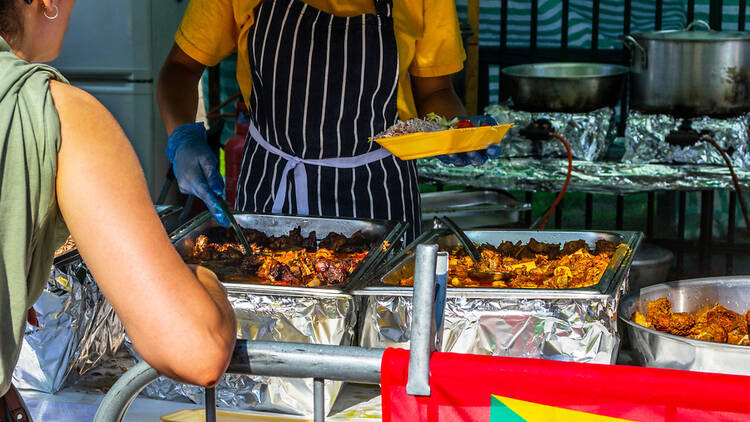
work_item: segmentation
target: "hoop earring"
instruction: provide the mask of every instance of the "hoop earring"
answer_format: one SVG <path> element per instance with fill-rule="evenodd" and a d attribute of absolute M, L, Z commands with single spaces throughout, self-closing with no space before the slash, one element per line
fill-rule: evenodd
<path fill-rule="evenodd" d="M 59 14 L 59 9 L 57 5 L 53 5 L 53 7 L 55 11 L 53 16 L 49 16 L 46 9 L 43 13 L 44 15 L 47 19 L 53 20 L 57 18 Z"/>

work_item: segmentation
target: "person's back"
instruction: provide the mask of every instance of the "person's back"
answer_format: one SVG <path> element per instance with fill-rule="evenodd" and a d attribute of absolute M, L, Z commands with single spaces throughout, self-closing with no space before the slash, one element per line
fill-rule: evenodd
<path fill-rule="evenodd" d="M 214 385 L 225 369 L 233 348 L 235 333 L 234 315 L 223 288 L 212 272 L 200 267 L 188 268 L 172 246 L 153 208 L 138 161 L 126 137 L 110 113 L 91 95 L 69 85 L 53 68 L 32 62 L 52 60 L 59 51 L 73 2 L 53 0 L 0 0 L 0 191 L 0 398 L 9 389 L 11 371 L 17 359 L 27 311 L 40 294 L 47 277 L 55 248 L 67 232 L 62 224 L 64 220 L 90 270 L 125 326 L 139 353 L 162 374 L 186 382 L 202 385 Z"/>

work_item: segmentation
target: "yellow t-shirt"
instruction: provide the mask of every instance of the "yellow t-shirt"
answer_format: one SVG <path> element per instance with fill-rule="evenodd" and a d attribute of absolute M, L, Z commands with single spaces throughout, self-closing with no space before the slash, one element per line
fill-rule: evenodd
<path fill-rule="evenodd" d="M 409 75 L 420 77 L 431 77 L 448 75 L 461 70 L 465 59 L 454 1 L 445 0 L 395 0 L 393 8 L 394 30 L 399 56 L 398 105 L 399 117 L 403 120 L 417 116 Z M 247 103 L 251 88 L 251 73 L 248 57 L 248 33 L 254 21 L 254 12 L 261 0 L 191 0 L 181 24 L 175 36 L 175 42 L 184 52 L 197 61 L 207 66 L 213 66 L 232 53 L 238 51 L 237 80 Z M 309 5 L 336 16 L 355 16 L 366 13 L 375 13 L 374 0 L 302 0 Z"/>

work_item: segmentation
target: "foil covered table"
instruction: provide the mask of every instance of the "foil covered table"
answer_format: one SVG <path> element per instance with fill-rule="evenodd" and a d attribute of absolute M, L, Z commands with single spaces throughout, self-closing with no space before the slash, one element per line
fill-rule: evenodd
<path fill-rule="evenodd" d="M 665 190 L 681 190 L 688 191 L 714 189 L 733 189 L 730 173 L 726 166 L 699 165 L 638 164 L 614 162 L 593 162 L 574 160 L 573 170 L 568 191 L 604 194 L 627 194 Z M 568 160 L 556 159 L 532 159 L 528 158 L 487 160 L 483 165 L 459 167 L 445 164 L 434 158 L 419 161 L 418 169 L 420 177 L 452 185 L 464 185 L 479 188 L 550 192 L 559 191 L 564 183 Z M 735 170 L 741 185 L 745 189 L 750 188 L 750 171 Z"/>
<path fill-rule="evenodd" d="M 78 251 L 74 248 L 55 258 L 47 284 L 33 308 L 37 315 L 39 326 L 27 325 L 18 362 L 13 374 L 13 382 L 17 387 L 50 393 L 54 393 L 67 385 L 82 382 L 92 387 L 106 389 L 111 381 L 136 362 L 127 356 L 122 347 L 126 338 L 125 328 L 100 290 Z M 170 231 L 178 225 L 181 207 L 157 205 L 155 209 L 166 230 Z M 103 377 L 93 369 L 99 369 L 106 366 L 107 376 Z"/>

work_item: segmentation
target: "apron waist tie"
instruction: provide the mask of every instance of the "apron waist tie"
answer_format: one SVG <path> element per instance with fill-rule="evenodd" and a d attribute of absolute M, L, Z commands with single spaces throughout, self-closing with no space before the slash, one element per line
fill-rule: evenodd
<path fill-rule="evenodd" d="M 281 176 L 281 181 L 275 195 L 272 211 L 274 213 L 281 213 L 286 196 L 287 184 L 287 174 L 294 169 L 294 183 L 296 190 L 296 201 L 298 215 L 309 215 L 307 180 L 304 164 L 335 168 L 354 168 L 384 159 L 392 155 L 385 147 L 366 153 L 351 157 L 320 159 L 303 159 L 284 152 L 267 142 L 262 136 L 251 121 L 249 127 L 249 132 L 253 139 L 262 147 L 268 151 L 283 158 L 287 161 Z"/>

